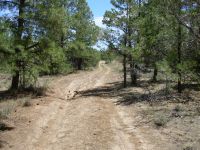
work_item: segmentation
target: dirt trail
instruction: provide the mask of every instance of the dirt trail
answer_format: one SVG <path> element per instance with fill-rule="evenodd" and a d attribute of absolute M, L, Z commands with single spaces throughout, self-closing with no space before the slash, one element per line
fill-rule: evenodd
<path fill-rule="evenodd" d="M 133 126 L 134 118 L 129 117 L 129 113 L 125 111 L 120 106 L 115 104 L 116 98 L 107 98 L 93 95 L 81 96 L 80 92 L 86 90 L 97 88 L 101 86 L 108 86 L 109 83 L 119 81 L 119 76 L 114 75 L 112 68 L 111 68 L 102 62 L 97 70 L 73 74 L 65 77 L 61 77 L 52 83 L 52 88 L 49 93 L 47 98 L 42 99 L 49 102 L 42 105 L 37 105 L 33 107 L 23 110 L 23 114 L 21 117 L 22 122 L 26 123 L 18 123 L 18 127 L 14 130 L 4 134 L 3 137 L 8 143 L 3 149 L 24 150 L 132 150 L 153 149 L 153 145 L 149 144 L 142 136 L 140 131 Z M 21 114 L 20 110 L 18 113 Z"/>

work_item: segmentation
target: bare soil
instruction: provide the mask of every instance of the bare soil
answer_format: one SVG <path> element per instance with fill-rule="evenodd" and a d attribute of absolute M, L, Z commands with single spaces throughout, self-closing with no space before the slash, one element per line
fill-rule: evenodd
<path fill-rule="evenodd" d="M 141 86 L 123 89 L 121 84 L 122 80 L 121 74 L 118 69 L 120 64 L 116 63 L 108 65 L 101 61 L 98 68 L 92 71 L 88 71 L 80 72 L 66 76 L 60 76 L 52 79 L 46 96 L 32 100 L 32 107 L 16 107 L 14 111 L 5 122 L 11 127 L 4 131 L 0 132 L 0 148 L 7 150 L 177 150 L 182 150 L 187 148 L 200 149 L 200 119 L 199 104 L 198 95 L 195 101 L 184 103 L 178 103 L 171 100 L 158 103 L 152 103 L 136 99 L 135 95 L 145 95 L 145 88 Z M 154 120 L 157 115 L 161 115 L 167 118 L 166 126 L 158 127 L 154 124 Z M 157 84 L 155 89 L 164 85 Z"/>

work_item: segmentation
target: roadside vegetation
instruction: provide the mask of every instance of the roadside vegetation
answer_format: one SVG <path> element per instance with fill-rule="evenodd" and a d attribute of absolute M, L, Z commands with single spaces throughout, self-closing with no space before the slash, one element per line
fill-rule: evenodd
<path fill-rule="evenodd" d="M 1 72 L 7 73 L 12 75 L 10 89 L 15 90 L 20 88 L 25 89 L 25 88 L 34 87 L 39 76 L 44 75 L 54 75 L 62 73 L 68 73 L 73 71 L 95 66 L 100 59 L 100 52 L 93 48 L 93 47 L 97 41 L 100 29 L 94 24 L 92 13 L 86 1 L 84 0 L 73 1 L 69 0 L 49 1 L 44 0 L 40 1 L 32 1 L 22 0 L 18 1 L 14 0 L 6 1 L 0 1 L 0 13 L 1 11 L 0 20 L 0 54 L 1 62 L 0 66 Z"/>

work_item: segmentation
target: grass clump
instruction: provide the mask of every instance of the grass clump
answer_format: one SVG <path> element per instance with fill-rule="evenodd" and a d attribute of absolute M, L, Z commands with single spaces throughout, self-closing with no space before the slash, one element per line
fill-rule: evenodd
<path fill-rule="evenodd" d="M 46 96 L 46 95 L 48 88 L 47 86 L 33 87 L 32 86 L 27 88 L 26 87 L 25 91 L 32 94 L 36 96 L 40 96 L 38 97 L 42 96 Z"/>
<path fill-rule="evenodd" d="M 9 114 L 12 112 L 15 107 L 16 107 L 14 103 L 9 103 L 5 105 L 1 108 L 0 109 L 0 119 L 7 119 Z"/>
<path fill-rule="evenodd" d="M 9 114 L 7 109 L 4 109 L 0 110 L 0 119 L 7 119 L 8 118 L 8 114 Z"/>
<path fill-rule="evenodd" d="M 23 107 L 30 107 L 32 105 L 31 101 L 31 97 L 27 97 L 20 100 L 20 105 Z"/>
<path fill-rule="evenodd" d="M 184 147 L 183 150 L 194 150 L 194 148 L 192 146 L 188 145 Z"/>
<path fill-rule="evenodd" d="M 156 115 L 154 119 L 154 124 L 158 127 L 162 127 L 166 125 L 169 120 L 167 116 L 163 115 Z"/>
<path fill-rule="evenodd" d="M 38 96 L 46 96 L 46 93 L 48 89 L 46 86 L 42 86 L 44 87 L 39 87 L 35 89 L 35 94 Z"/>
<path fill-rule="evenodd" d="M 23 103 L 23 107 L 30 107 L 32 105 L 30 101 L 31 100 L 28 100 Z"/>
<path fill-rule="evenodd" d="M 175 112 L 179 112 L 183 110 L 182 109 L 180 105 L 176 105 L 178 106 L 175 106 L 174 110 Z"/>

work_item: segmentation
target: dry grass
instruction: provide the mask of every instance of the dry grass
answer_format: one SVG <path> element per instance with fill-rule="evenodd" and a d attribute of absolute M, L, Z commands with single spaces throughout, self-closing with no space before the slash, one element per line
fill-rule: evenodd
<path fill-rule="evenodd" d="M 7 90 L 9 88 L 11 81 L 11 76 L 7 74 L 0 74 L 0 91 Z"/>
<path fill-rule="evenodd" d="M 17 104 L 17 102 L 13 100 L 8 100 L 10 101 L 4 101 L 4 102 L 0 104 L 0 119 L 7 119 L 10 113 L 16 108 Z"/>
<path fill-rule="evenodd" d="M 31 97 L 27 97 L 23 98 L 19 100 L 18 101 L 19 105 L 23 107 L 30 107 L 32 105 L 31 101 Z"/>
<path fill-rule="evenodd" d="M 32 106 L 32 101 L 31 103 L 32 97 L 39 96 L 45 96 L 48 89 L 49 82 L 52 80 L 50 77 L 43 77 L 38 81 L 37 86 L 36 88 L 29 88 L 25 90 L 14 91 L 2 92 L 0 96 L 0 122 L 2 123 L 3 120 L 7 120 L 8 119 L 10 114 L 15 111 L 17 107 L 28 107 Z M 9 75 L 6 75 L 0 74 L 0 91 L 4 91 L 8 90 L 11 80 Z"/>
<path fill-rule="evenodd" d="M 157 128 L 158 127 L 156 132 L 158 132 L 164 136 L 167 139 L 175 141 L 178 147 L 182 147 L 179 149 L 186 150 L 197 150 L 199 149 L 195 149 L 197 144 L 199 143 L 198 140 L 200 140 L 200 125 L 199 127 L 200 121 L 200 108 L 199 106 L 200 102 L 198 99 L 190 102 L 185 103 L 179 102 L 174 102 L 173 100 L 165 102 L 158 102 L 152 106 L 151 105 L 146 103 L 143 104 L 144 106 L 140 108 L 140 115 L 142 115 L 143 121 L 148 123 L 149 129 L 150 130 L 156 129 L 155 128 L 155 124 Z"/>

